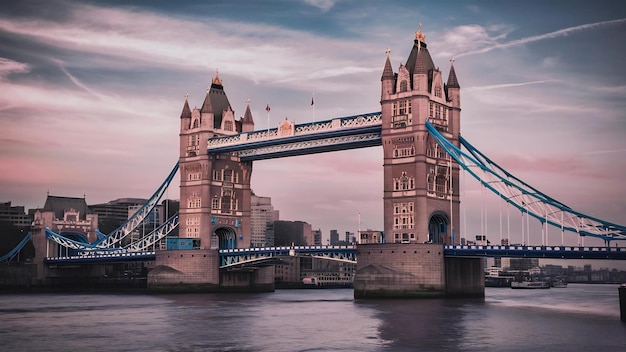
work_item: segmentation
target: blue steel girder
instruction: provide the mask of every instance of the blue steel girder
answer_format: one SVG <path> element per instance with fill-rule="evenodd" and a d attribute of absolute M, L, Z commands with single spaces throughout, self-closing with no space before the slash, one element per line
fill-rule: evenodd
<path fill-rule="evenodd" d="M 5 261 L 11 261 L 31 239 L 32 237 L 31 232 L 28 232 L 16 246 L 10 251 L 6 254 L 0 257 L 0 262 Z"/>
<path fill-rule="evenodd" d="M 159 202 L 173 179 L 178 170 L 179 164 L 178 161 L 165 180 L 145 204 L 132 215 L 127 222 L 123 224 L 117 229 L 105 236 L 98 236 L 100 239 L 93 244 L 93 247 L 104 248 L 109 248 L 123 239 L 138 227 L 150 213 Z"/>
<path fill-rule="evenodd" d="M 352 246 L 294 246 L 292 247 L 267 247 L 239 249 L 227 249 L 219 251 L 220 261 L 220 268 L 225 268 L 243 265 L 266 260 L 269 258 L 274 258 L 292 256 L 310 256 L 330 260 L 353 263 L 356 263 L 356 247 Z"/>
<path fill-rule="evenodd" d="M 495 257 L 518 258 L 536 258 L 559 259 L 597 259 L 626 260 L 626 248 L 620 247 L 591 247 L 569 246 L 514 246 L 492 245 L 444 245 L 444 257 Z"/>
<path fill-rule="evenodd" d="M 626 240 L 626 227 L 580 213 L 546 195 L 512 175 L 488 158 L 463 138 L 459 137 L 460 144 L 467 149 L 469 153 L 464 152 L 449 141 L 427 120 L 426 125 L 429 132 L 443 149 L 466 171 L 481 183 L 481 185 L 488 189 L 522 212 L 539 220 L 542 224 L 546 223 L 562 230 L 572 232 L 582 236 L 589 236 L 603 239 L 608 243 L 612 240 Z"/>
<path fill-rule="evenodd" d="M 261 160 L 274 158 L 359 148 L 381 145 L 381 122 L 382 116 L 380 112 L 371 113 L 297 125 L 294 126 L 293 131 L 281 136 L 278 128 L 263 130 L 210 139 L 207 144 L 207 152 L 211 154 L 233 152 L 237 152 L 242 161 Z"/>
<path fill-rule="evenodd" d="M 109 254 L 113 252 L 118 253 L 142 252 L 148 249 L 159 241 L 164 238 L 173 230 L 178 226 L 179 215 L 175 214 L 163 224 L 148 234 L 129 244 L 123 247 L 101 247 L 91 244 L 72 240 L 54 232 L 48 228 L 46 228 L 46 238 L 55 242 L 64 247 L 84 252 L 95 253 L 104 253 Z"/>

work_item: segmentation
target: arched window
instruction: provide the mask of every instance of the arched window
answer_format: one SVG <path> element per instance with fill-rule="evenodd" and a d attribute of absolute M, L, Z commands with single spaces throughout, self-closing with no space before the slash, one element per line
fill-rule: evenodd
<path fill-rule="evenodd" d="M 400 83 L 400 92 L 406 92 L 407 90 L 407 82 L 406 80 L 402 80 Z"/>
<path fill-rule="evenodd" d="M 232 121 L 225 121 L 224 124 L 224 130 L 228 131 L 232 131 L 233 130 L 233 126 Z"/>

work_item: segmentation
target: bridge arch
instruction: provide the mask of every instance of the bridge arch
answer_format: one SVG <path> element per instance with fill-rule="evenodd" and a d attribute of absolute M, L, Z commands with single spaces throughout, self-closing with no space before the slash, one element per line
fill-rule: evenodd
<path fill-rule="evenodd" d="M 218 239 L 218 249 L 235 249 L 237 246 L 237 236 L 236 232 L 233 228 L 229 227 L 219 227 L 214 230 L 214 235 L 216 235 Z"/>
<path fill-rule="evenodd" d="M 448 243 L 447 239 L 448 237 L 448 228 L 450 223 L 449 220 L 448 215 L 442 212 L 435 212 L 429 217 L 428 228 L 428 242 L 431 243 L 441 244 Z"/>

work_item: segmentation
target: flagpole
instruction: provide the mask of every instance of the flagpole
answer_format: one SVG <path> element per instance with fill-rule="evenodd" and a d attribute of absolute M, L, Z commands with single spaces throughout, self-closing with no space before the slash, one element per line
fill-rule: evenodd
<path fill-rule="evenodd" d="M 268 102 L 266 107 L 267 117 L 267 132 L 269 138 L 269 125 L 270 109 L 269 102 Z"/>
<path fill-rule="evenodd" d="M 312 94 L 312 98 L 311 103 L 313 110 L 313 122 L 315 122 L 316 121 L 315 112 L 314 95 L 314 91 Z"/>

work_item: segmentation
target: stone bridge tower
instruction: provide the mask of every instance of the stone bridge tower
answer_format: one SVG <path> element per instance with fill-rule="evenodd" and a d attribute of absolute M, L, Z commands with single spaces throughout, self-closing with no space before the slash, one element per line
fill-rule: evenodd
<path fill-rule="evenodd" d="M 459 168 L 429 135 L 425 126 L 427 120 L 432 124 L 449 140 L 458 146 L 460 129 L 460 89 L 452 61 L 447 81 L 444 85 L 442 73 L 435 65 L 428 50 L 420 24 L 420 30 L 416 33 L 414 43 L 405 65 L 400 65 L 396 74 L 392 68 L 388 52 L 381 80 L 382 138 L 384 154 L 384 228 L 386 243 L 459 243 Z"/>
<path fill-rule="evenodd" d="M 188 239 L 193 248 L 201 249 L 246 248 L 250 247 L 250 205 L 251 193 L 250 184 L 252 168 L 252 162 L 241 162 L 236 154 L 227 153 L 219 154 L 207 154 L 207 142 L 210 138 L 237 134 L 254 130 L 254 123 L 248 102 L 244 116 L 237 120 L 226 95 L 220 77 L 216 74 L 200 108 L 191 109 L 186 98 L 180 118 L 180 157 L 179 161 L 180 179 L 180 202 L 179 237 Z"/>

